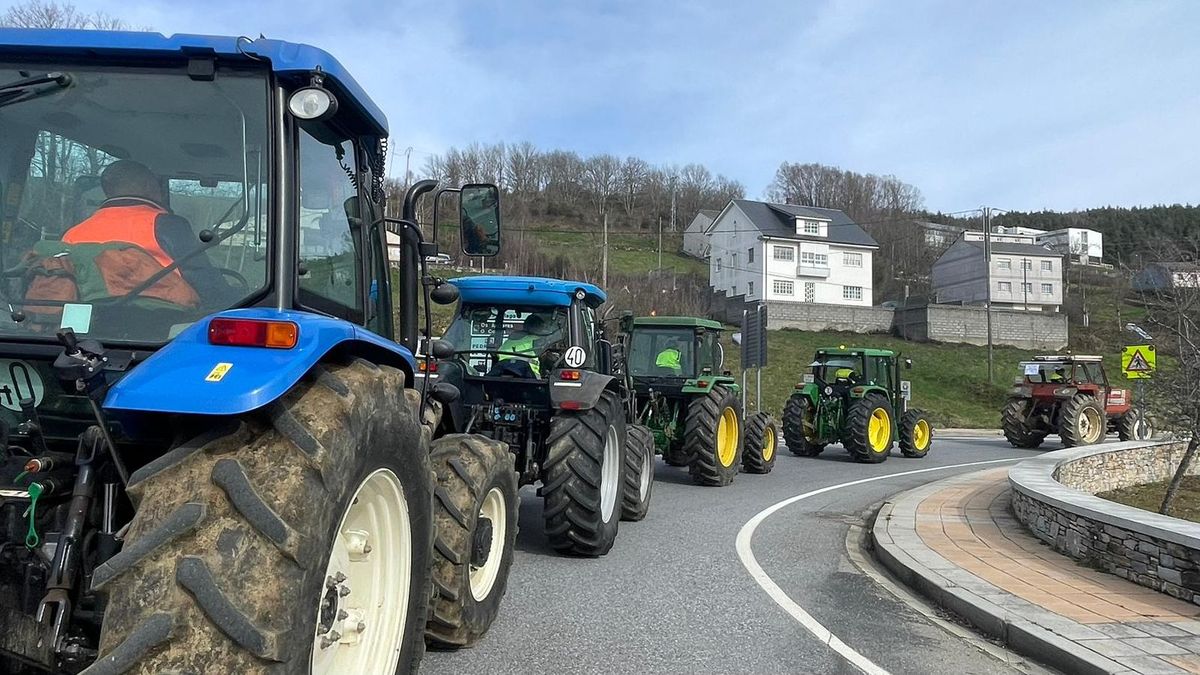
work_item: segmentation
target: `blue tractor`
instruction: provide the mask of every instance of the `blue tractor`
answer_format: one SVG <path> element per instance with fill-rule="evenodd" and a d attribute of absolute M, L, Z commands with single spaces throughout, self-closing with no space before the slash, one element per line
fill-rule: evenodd
<path fill-rule="evenodd" d="M 512 456 L 502 444 L 480 436 L 440 435 L 441 417 L 458 392 L 446 385 L 414 389 L 420 298 L 454 292 L 424 274 L 421 261 L 437 252 L 413 221 L 416 201 L 435 186 L 423 181 L 404 194 L 401 219 L 384 218 L 387 119 L 338 61 L 314 47 L 260 38 L 4 29 L 0 31 L 0 607 L 0 671 L 70 673 L 394 673 L 415 671 L 427 643 L 461 646 L 481 636 L 497 613 L 512 556 L 517 486 Z M 499 244 L 499 194 L 494 185 L 461 186 L 460 215 L 473 255 L 495 254 Z M 387 257 L 389 233 L 401 251 L 394 270 Z"/>
<path fill-rule="evenodd" d="M 521 485 L 540 482 L 546 535 L 552 548 L 569 555 L 598 556 L 609 552 L 615 539 L 619 520 L 642 520 L 648 511 L 653 483 L 654 460 L 653 439 L 648 428 L 633 424 L 634 400 L 621 349 L 607 339 L 597 310 L 606 299 L 604 291 L 589 283 L 530 277 L 477 276 L 452 280 L 460 295 L 454 320 L 443 337 L 435 343 L 441 352 L 453 355 L 438 362 L 437 378 L 462 392 L 443 418 L 445 430 L 479 433 L 507 444 L 515 458 Z"/>

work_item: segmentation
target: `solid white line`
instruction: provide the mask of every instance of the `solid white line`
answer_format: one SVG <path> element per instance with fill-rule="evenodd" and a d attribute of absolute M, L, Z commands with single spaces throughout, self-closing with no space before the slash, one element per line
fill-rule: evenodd
<path fill-rule="evenodd" d="M 888 675 L 888 671 L 877 665 L 841 640 L 786 594 L 767 574 L 759 564 L 752 551 L 751 540 L 756 529 L 765 519 L 786 506 L 825 493 L 862 484 L 910 475 L 950 469 L 1018 461 L 1023 458 L 980 461 L 934 467 L 871 477 L 825 487 L 785 499 L 759 512 L 742 527 L 736 538 L 736 549 L 741 562 L 755 581 L 771 598 L 778 605 L 787 612 L 815 637 L 860 670 L 869 675 Z"/>

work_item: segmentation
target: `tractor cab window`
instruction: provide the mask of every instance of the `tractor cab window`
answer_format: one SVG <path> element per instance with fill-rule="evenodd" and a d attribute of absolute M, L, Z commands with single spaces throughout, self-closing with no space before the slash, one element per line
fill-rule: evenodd
<path fill-rule="evenodd" d="M 0 268 L 6 270 L 0 282 L 0 337 L 49 341 L 62 326 L 93 339 L 144 344 L 162 343 L 207 314 L 250 302 L 266 287 L 268 274 L 269 148 L 268 80 L 263 71 L 218 68 L 212 81 L 189 79 L 185 67 L 134 68 L 103 65 L 92 58 L 86 65 L 65 62 L 0 64 L 0 85 L 60 71 L 64 77 L 0 99 Z"/>
<path fill-rule="evenodd" d="M 1056 384 L 1064 384 L 1072 380 L 1072 369 L 1070 365 L 1062 362 L 1031 362 L 1023 364 L 1026 382 L 1032 384 L 1045 384 L 1049 383 Z"/>
<path fill-rule="evenodd" d="M 630 371 L 633 376 L 668 377 L 693 377 L 695 373 L 695 360 L 696 340 L 692 328 L 639 329 L 634 332 L 630 348 L 629 363 Z"/>
<path fill-rule="evenodd" d="M 869 376 L 871 381 L 876 385 L 884 388 L 890 391 L 892 382 L 892 357 L 879 357 L 872 359 L 868 359 L 869 369 L 872 371 Z"/>
<path fill-rule="evenodd" d="M 442 338 L 453 344 L 472 374 L 480 375 L 488 372 L 501 361 L 523 357 L 532 362 L 536 361 L 535 374 L 541 375 L 541 361 L 556 361 L 568 344 L 568 322 L 565 307 L 506 307 L 467 305 L 462 308 Z"/>
<path fill-rule="evenodd" d="M 348 174 L 355 171 L 354 146 L 350 143 L 328 145 L 301 130 L 299 146 L 299 174 L 300 188 L 299 233 L 300 266 L 299 285 L 301 303 L 319 311 L 360 324 L 364 322 L 364 312 L 362 278 L 361 221 L 358 217 L 357 188 Z"/>
<path fill-rule="evenodd" d="M 1104 379 L 1101 374 L 1100 368 L 1098 363 L 1078 363 L 1075 368 L 1074 379 L 1076 384 L 1104 384 Z"/>
<path fill-rule="evenodd" d="M 856 384 L 860 382 L 864 375 L 861 358 L 849 356 L 828 356 L 820 359 L 821 365 L 815 369 L 815 376 L 827 384 Z"/>

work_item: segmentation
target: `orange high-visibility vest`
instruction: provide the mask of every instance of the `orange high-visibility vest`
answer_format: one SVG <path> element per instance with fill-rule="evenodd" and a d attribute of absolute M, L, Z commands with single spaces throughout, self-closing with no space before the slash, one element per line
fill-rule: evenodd
<path fill-rule="evenodd" d="M 156 223 L 158 216 L 168 212 L 164 209 L 148 204 L 139 204 L 126 206 L 109 206 L 98 209 L 93 215 L 66 232 L 61 241 L 68 244 L 86 244 L 127 243 L 143 249 L 164 267 L 170 266 L 175 260 L 161 248 L 156 236 Z"/>

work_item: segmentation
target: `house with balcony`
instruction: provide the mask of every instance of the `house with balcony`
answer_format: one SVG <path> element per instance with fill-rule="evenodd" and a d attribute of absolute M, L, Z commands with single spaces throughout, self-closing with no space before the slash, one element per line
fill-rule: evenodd
<path fill-rule="evenodd" d="M 873 255 L 879 246 L 866 231 L 840 210 L 798 206 L 739 199 L 730 201 L 714 220 L 708 231 L 711 288 L 727 297 L 742 296 L 749 302 L 763 301 L 865 306 L 872 306 Z"/>
<path fill-rule="evenodd" d="M 1051 312 L 1058 312 L 1063 302 L 1063 256 L 1047 247 L 1034 243 L 1034 234 L 994 234 L 990 239 L 990 262 L 984 252 L 988 245 L 984 240 L 984 233 L 967 231 L 933 263 L 931 281 L 934 302 L 946 304 L 985 305 L 989 303 L 995 308 Z"/>

